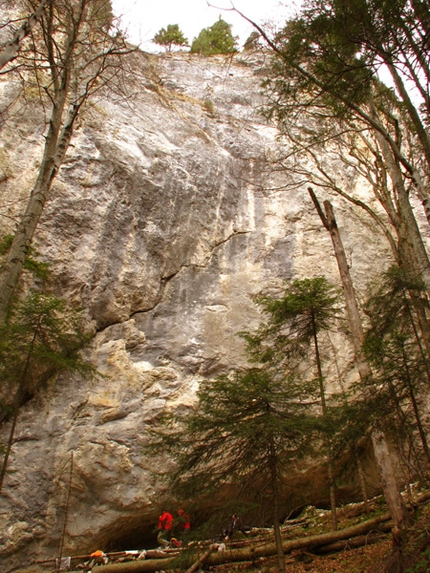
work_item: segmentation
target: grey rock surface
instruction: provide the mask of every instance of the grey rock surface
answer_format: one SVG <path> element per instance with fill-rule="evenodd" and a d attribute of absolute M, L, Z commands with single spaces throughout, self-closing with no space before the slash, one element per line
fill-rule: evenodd
<path fill-rule="evenodd" d="M 164 411 L 187 409 L 193 402 L 200 381 L 245 364 L 246 360 L 238 331 L 255 328 L 261 317 L 251 297 L 260 292 L 279 292 L 285 280 L 323 275 L 338 283 L 336 264 L 329 240 L 307 194 L 306 183 L 289 190 L 290 173 L 273 169 L 272 160 L 278 154 L 277 130 L 258 113 L 263 101 L 260 89 L 263 56 L 248 56 L 200 58 L 186 54 L 161 57 L 139 54 L 129 98 L 100 98 L 88 107 L 76 132 L 38 231 L 37 243 L 43 258 L 51 264 L 57 290 L 75 304 L 84 306 L 97 333 L 89 352 L 104 378 L 89 382 L 76 376 L 63 376 L 25 406 L 21 413 L 0 509 L 0 556 L 5 572 L 29 562 L 58 555 L 64 530 L 63 556 L 116 547 L 127 540 L 139 546 L 139 537 L 151 532 L 157 515 L 159 485 L 152 472 L 168 467 L 168 460 L 147 459 L 142 450 L 148 428 Z M 5 128 L 0 153 L 0 167 L 6 175 L 2 181 L 2 214 L 15 213 L 31 187 L 43 137 L 35 117 L 42 112 L 35 108 L 33 117 L 24 113 Z M 348 207 L 333 198 L 354 279 L 362 287 L 370 277 L 374 242 L 382 239 L 365 228 Z M 10 97 L 11 87 L 3 80 L 1 102 Z M 2 217 L 4 231 L 10 226 L 10 219 Z M 0 437 L 6 441 L 8 426 Z"/>

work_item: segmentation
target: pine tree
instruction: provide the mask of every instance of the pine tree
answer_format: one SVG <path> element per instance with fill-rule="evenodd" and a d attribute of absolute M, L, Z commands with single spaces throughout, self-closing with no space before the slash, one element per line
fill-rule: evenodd
<path fill-rule="evenodd" d="M 421 280 L 410 278 L 398 267 L 393 266 L 383 274 L 366 303 L 365 308 L 370 324 L 365 337 L 364 349 L 373 369 L 378 391 L 366 392 L 368 400 L 381 406 L 374 411 L 384 418 L 386 426 L 393 426 L 393 421 L 397 420 L 396 442 L 400 444 L 408 437 L 407 429 L 411 429 L 411 445 L 414 446 L 413 434 L 418 430 L 423 452 L 430 464 L 430 450 L 427 440 L 422 414 L 425 409 L 422 395 L 427 393 L 430 383 L 430 370 L 428 364 L 428 355 L 419 332 L 419 321 L 429 313 L 429 305 L 425 293 L 425 286 Z M 417 468 L 422 464 L 418 459 Z"/>
<path fill-rule="evenodd" d="M 198 402 L 194 410 L 180 418 L 167 418 L 165 427 L 157 432 L 157 443 L 151 446 L 152 451 L 163 452 L 174 459 L 176 467 L 168 473 L 169 489 L 182 499 L 200 499 L 228 488 L 230 496 L 240 498 L 254 492 L 261 496 L 263 491 L 269 487 L 273 510 L 274 530 L 280 571 L 285 568 L 280 531 L 280 498 L 279 489 L 286 466 L 311 451 L 311 436 L 315 429 L 316 419 L 309 414 L 309 402 L 312 398 L 312 391 L 292 373 L 274 375 L 268 368 L 250 368 L 246 370 L 203 382 L 198 392 Z"/>
<path fill-rule="evenodd" d="M 338 309 L 339 291 L 323 277 L 317 277 L 312 279 L 298 279 L 289 284 L 282 296 L 278 298 L 263 296 L 256 299 L 268 316 L 267 323 L 263 324 L 255 335 L 243 334 L 248 343 L 248 351 L 258 360 L 268 361 L 276 363 L 280 366 L 285 359 L 290 363 L 295 362 L 295 368 L 300 369 L 302 363 L 310 363 L 315 365 L 316 375 L 314 379 L 317 383 L 319 388 L 322 416 L 327 417 L 327 406 L 320 345 L 320 333 L 331 329 L 338 316 Z M 330 440 L 327 440 L 328 456 L 328 467 L 333 530 L 337 528 L 335 489 L 333 470 L 333 465 L 330 452 Z"/>
<path fill-rule="evenodd" d="M 169 24 L 166 29 L 162 28 L 154 35 L 153 41 L 158 44 L 165 47 L 168 52 L 172 52 L 172 47 L 175 46 L 181 47 L 184 46 L 188 46 L 188 40 L 184 36 L 180 29 L 178 24 Z"/>
<path fill-rule="evenodd" d="M 83 311 L 69 306 L 66 301 L 48 292 L 49 266 L 45 263 L 38 260 L 38 253 L 31 248 L 24 262 L 25 280 L 8 308 L 7 320 L 0 324 L 0 424 L 11 423 L 8 442 L 3 449 L 4 455 L 0 475 L 0 492 L 4 481 L 20 409 L 62 371 L 78 372 L 87 378 L 97 375 L 96 368 L 79 354 L 92 337 L 92 332 L 86 329 Z M 6 236 L 0 243 L 0 255 L 6 256 L 13 240 L 12 236 Z"/>
<path fill-rule="evenodd" d="M 226 22 L 220 17 L 218 21 L 208 28 L 202 29 L 197 38 L 194 39 L 191 46 L 191 53 L 197 53 L 204 56 L 219 54 L 231 54 L 237 51 L 236 37 L 233 37 L 231 30 L 231 25 Z"/>

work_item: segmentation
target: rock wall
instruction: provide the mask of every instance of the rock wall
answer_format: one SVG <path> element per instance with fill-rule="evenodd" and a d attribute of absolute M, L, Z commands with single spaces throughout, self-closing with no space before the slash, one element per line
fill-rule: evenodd
<path fill-rule="evenodd" d="M 163 411 L 189 407 L 202 378 L 214 376 L 245 363 L 242 343 L 235 333 L 258 325 L 259 313 L 251 298 L 258 292 L 279 292 L 285 279 L 324 275 L 334 281 L 338 280 L 331 244 L 308 197 L 305 183 L 294 190 L 288 188 L 291 175 L 271 165 L 279 147 L 276 131 L 258 111 L 263 102 L 259 87 L 265 61 L 262 55 L 202 58 L 188 54 L 161 57 L 135 54 L 135 75 L 130 81 L 128 98 L 108 96 L 91 102 L 78 127 L 38 231 L 37 245 L 45 260 L 51 263 L 56 289 L 74 303 L 84 306 L 97 332 L 90 353 L 104 377 L 91 382 L 74 376 L 63 376 L 25 406 L 21 414 L 0 507 L 0 558 L 8 571 L 31 561 L 58 555 L 65 530 L 63 555 L 83 554 L 98 549 L 141 547 L 151 533 L 158 510 L 158 483 L 152 472 L 164 469 L 167 460 L 148 459 L 141 450 L 149 427 Z M 2 176 L 1 215 L 15 213 L 31 186 L 43 139 L 40 122 L 42 112 L 35 104 L 4 126 L 0 156 Z M 380 241 L 347 206 L 333 199 L 355 281 L 362 287 L 373 272 L 373 241 Z M 1 98 L 5 103 L 15 88 L 2 79 Z M 11 220 L 2 216 L 3 229 L 7 230 Z M 4 427 L 2 437 L 5 441 L 9 427 Z"/>

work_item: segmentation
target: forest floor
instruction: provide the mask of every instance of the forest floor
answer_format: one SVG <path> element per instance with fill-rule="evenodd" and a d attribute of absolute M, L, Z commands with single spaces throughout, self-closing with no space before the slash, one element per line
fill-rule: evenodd
<path fill-rule="evenodd" d="M 286 563 L 286 573 L 382 573 L 385 569 L 376 567 L 384 561 L 385 557 L 390 554 L 391 544 L 390 540 L 384 540 L 376 544 L 322 556 L 317 556 L 310 553 L 304 553 L 294 558 L 294 562 L 290 562 L 287 556 Z M 279 569 L 276 557 L 262 559 L 257 566 L 252 566 L 248 563 L 228 564 L 212 568 L 213 573 L 278 573 Z M 422 571 L 428 573 L 428 568 Z"/>
<path fill-rule="evenodd" d="M 393 547 L 393 542 L 391 533 L 386 534 L 382 539 L 372 544 L 367 544 L 357 548 L 347 548 L 340 551 L 321 555 L 305 550 L 286 555 L 286 573 L 430 573 L 430 502 L 425 503 L 415 508 L 414 522 L 404 536 L 401 552 Z M 277 557 L 271 556 L 254 563 L 231 563 L 210 568 L 212 573 L 279 573 Z M 330 530 L 330 513 L 314 509 L 314 515 L 306 524 L 305 528 L 299 526 L 289 531 L 283 530 L 283 538 L 289 538 L 302 537 Z M 348 527 L 364 517 L 356 515 L 352 504 L 339 512 L 338 528 L 342 529 Z"/>
<path fill-rule="evenodd" d="M 284 542 L 293 541 L 294 547 L 307 547 L 307 549 L 297 549 L 285 555 L 286 569 L 285 573 L 430 573 L 430 490 L 414 497 L 417 501 L 409 505 L 413 523 L 402 535 L 401 543 L 394 546 L 387 508 L 382 498 L 372 500 L 369 516 L 363 511 L 363 504 L 349 504 L 338 510 L 338 531 L 358 529 L 354 527 L 364 525 L 367 533 L 358 537 L 350 537 L 346 541 L 342 535 L 337 536 L 332 530 L 331 515 L 329 511 L 309 507 L 296 519 L 287 521 L 282 527 L 282 537 Z M 144 570 L 162 573 L 177 573 L 186 569 L 186 573 L 279 573 L 278 558 L 273 555 L 256 558 L 252 561 L 239 561 L 210 566 L 204 563 L 200 567 L 194 557 L 193 566 L 175 563 L 176 568 L 163 571 L 157 569 L 156 558 L 140 562 L 134 561 L 118 565 L 116 571 L 130 573 L 138 568 L 149 567 Z M 226 542 L 226 550 L 273 543 L 273 529 L 253 529 L 246 535 L 242 534 L 230 541 Z M 334 552 L 332 534 L 328 542 L 326 534 L 331 533 L 337 538 L 336 543 L 343 543 L 343 549 Z M 314 545 L 314 540 L 323 538 L 331 545 Z M 93 573 L 103 573 L 104 566 L 93 567 Z M 31 570 L 26 569 L 15 573 L 27 573 Z M 308 536 L 312 538 L 304 542 Z M 210 547 L 206 541 L 206 549 Z M 357 542 L 356 548 L 351 546 Z M 189 543 L 190 550 L 193 543 Z"/>

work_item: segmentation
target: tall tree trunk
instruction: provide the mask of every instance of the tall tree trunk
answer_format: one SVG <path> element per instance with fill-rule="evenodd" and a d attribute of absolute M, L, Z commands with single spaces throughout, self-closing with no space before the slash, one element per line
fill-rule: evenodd
<path fill-rule="evenodd" d="M 324 226 L 330 233 L 342 283 L 345 299 L 358 371 L 361 379 L 366 380 L 371 376 L 371 370 L 363 352 L 364 334 L 355 294 L 345 253 L 331 204 L 328 200 L 324 202 L 325 215 L 312 188 L 308 188 L 312 200 Z M 384 434 L 380 428 L 374 427 L 371 436 L 374 453 L 380 475 L 381 483 L 390 513 L 396 526 L 403 528 L 409 521 L 409 515 L 400 493 L 394 470 L 390 453 Z"/>
<path fill-rule="evenodd" d="M 13 417 L 7 445 L 3 460 L 2 465 L 0 472 L 0 495 L 2 490 L 5 476 L 6 474 L 8 463 L 12 447 L 19 411 L 16 407 Z"/>
<path fill-rule="evenodd" d="M 365 508 L 366 515 L 370 515 L 370 510 L 368 498 L 368 494 L 366 484 L 363 468 L 359 454 L 357 448 L 355 448 L 355 459 L 356 461 L 359 480 L 362 496 Z"/>
<path fill-rule="evenodd" d="M 430 263 L 427 251 L 419 228 L 409 200 L 409 194 L 405 188 L 404 177 L 401 171 L 400 166 L 388 144 L 381 134 L 376 133 L 376 137 L 392 182 L 394 187 L 396 204 L 398 211 L 400 221 L 395 225 L 399 236 L 400 263 L 410 271 L 411 276 L 416 277 L 421 276 L 429 292 L 430 292 Z"/>
<path fill-rule="evenodd" d="M 38 176 L 27 203 L 25 211 L 15 234 L 7 260 L 0 273 L 0 322 L 5 322 L 9 306 L 32 240 L 50 192 L 53 183 L 68 147 L 73 133 L 73 126 L 79 110 L 78 106 L 72 105 L 68 111 L 67 118 L 61 130 L 61 125 L 67 93 L 63 93 L 61 99 L 53 105 L 49 129 L 46 139 L 43 157 Z"/>
<path fill-rule="evenodd" d="M 408 360 L 404 348 L 403 351 L 403 361 L 408 391 L 414 414 L 415 419 L 420 437 L 423 450 L 427 459 L 427 463 L 430 464 L 430 450 L 429 446 L 427 442 L 427 437 L 423 425 L 417 401 L 415 394 L 411 377 L 410 372 Z"/>
<path fill-rule="evenodd" d="M 328 468 L 329 490 L 332 526 L 333 530 L 337 530 L 338 524 L 337 520 L 336 499 L 336 491 L 334 475 L 333 462 L 331 450 L 330 438 L 327 438 L 328 458 Z M 312 324 L 313 338 L 319 385 L 322 411 L 323 418 L 327 413 L 324 382 L 317 333 L 314 316 L 312 316 Z"/>
<path fill-rule="evenodd" d="M 271 477 L 273 496 L 273 507 L 274 529 L 274 533 L 277 556 L 278 556 L 278 564 L 280 573 L 285 573 L 285 558 L 282 545 L 282 539 L 280 529 L 279 495 L 278 488 L 278 479 L 276 463 L 276 455 L 275 446 L 272 439 L 270 440 L 269 449 L 270 447 L 269 458 L 269 464 Z"/>

